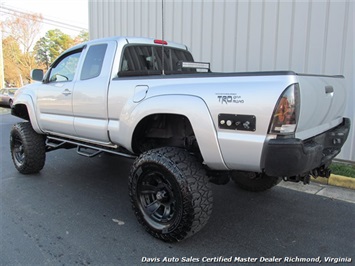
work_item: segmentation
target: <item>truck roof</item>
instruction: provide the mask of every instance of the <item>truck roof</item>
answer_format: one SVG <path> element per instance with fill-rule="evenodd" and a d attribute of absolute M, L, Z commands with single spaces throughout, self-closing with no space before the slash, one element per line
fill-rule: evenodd
<path fill-rule="evenodd" d="M 140 44 L 159 45 L 163 45 L 160 43 L 164 42 L 164 45 L 175 48 L 179 49 L 188 50 L 186 45 L 185 47 L 185 45 L 169 41 L 164 41 L 152 38 L 136 37 L 118 36 L 114 36 L 116 37 L 112 37 L 96 39 L 81 43 L 68 49 L 67 51 L 70 51 L 82 48 L 86 45 L 91 45 L 97 43 L 101 43 L 106 41 L 110 41 L 125 42 L 128 44 Z"/>

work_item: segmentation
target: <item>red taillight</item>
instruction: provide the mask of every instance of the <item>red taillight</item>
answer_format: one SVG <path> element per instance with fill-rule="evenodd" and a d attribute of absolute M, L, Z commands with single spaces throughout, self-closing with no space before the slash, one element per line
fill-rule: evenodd
<path fill-rule="evenodd" d="M 168 45 L 167 41 L 155 39 L 154 42 L 155 44 Z"/>
<path fill-rule="evenodd" d="M 281 96 L 276 104 L 271 122 L 269 133 L 274 134 L 293 134 L 296 129 L 298 118 L 300 105 L 300 101 L 299 88 L 298 84 L 293 84 L 286 89 Z"/>

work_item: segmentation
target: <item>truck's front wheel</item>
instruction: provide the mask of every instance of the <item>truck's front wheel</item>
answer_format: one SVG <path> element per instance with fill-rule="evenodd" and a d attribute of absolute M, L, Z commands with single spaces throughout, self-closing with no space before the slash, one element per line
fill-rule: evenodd
<path fill-rule="evenodd" d="M 267 190 L 277 185 L 282 179 L 282 178 L 270 176 L 267 175 L 262 173 L 247 172 L 241 171 L 235 171 L 231 173 L 231 179 L 241 188 L 248 191 L 259 192 Z"/>
<path fill-rule="evenodd" d="M 186 151 L 181 149 L 168 147 L 151 150 L 144 153 L 134 162 L 129 181 L 130 196 L 134 212 L 138 220 L 150 234 L 159 239 L 170 242 L 180 241 L 198 232 L 207 222 L 212 211 L 212 194 L 206 173 L 202 166 L 195 157 L 191 155 Z"/>
<path fill-rule="evenodd" d="M 35 132 L 29 122 L 22 122 L 14 125 L 11 131 L 10 140 L 10 147 L 11 151 L 12 159 L 16 168 L 20 173 L 25 174 L 30 174 L 37 173 L 44 167 L 45 161 L 45 155 L 46 151 L 45 144 L 45 140 L 44 136 L 39 134 Z"/>

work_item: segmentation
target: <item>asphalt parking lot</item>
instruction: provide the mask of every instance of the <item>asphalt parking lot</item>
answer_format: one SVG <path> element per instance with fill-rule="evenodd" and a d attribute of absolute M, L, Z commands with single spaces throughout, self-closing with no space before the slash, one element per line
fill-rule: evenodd
<path fill-rule="evenodd" d="M 236 264 L 243 261 L 234 258 L 256 258 L 258 263 L 264 258 L 270 258 L 269 263 L 274 262 L 280 257 L 285 264 L 285 258 L 319 258 L 324 265 L 327 258 L 347 258 L 355 261 L 355 204 L 327 197 L 296 191 L 280 186 L 263 193 L 246 192 L 237 188 L 233 183 L 223 186 L 213 185 L 214 201 L 214 210 L 207 226 L 195 236 L 179 243 L 165 243 L 150 236 L 137 222 L 131 208 L 128 196 L 127 179 L 132 161 L 127 159 L 106 155 L 102 155 L 91 159 L 79 156 L 74 150 L 60 150 L 48 153 L 45 167 L 38 175 L 22 175 L 17 172 L 12 163 L 9 148 L 9 134 L 12 124 L 19 120 L 8 114 L 7 110 L 0 108 L 1 139 L 0 146 L 0 160 L 1 164 L 0 183 L 0 265 L 140 265 L 149 260 L 165 264 L 164 258 L 186 265 L 192 264 L 221 265 L 223 260 L 232 257 L 233 262 L 224 264 Z"/>

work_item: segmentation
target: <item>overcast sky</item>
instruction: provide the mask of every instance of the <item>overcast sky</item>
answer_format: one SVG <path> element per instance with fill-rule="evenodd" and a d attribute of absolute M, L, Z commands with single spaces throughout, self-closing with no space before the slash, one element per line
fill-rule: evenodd
<path fill-rule="evenodd" d="M 88 0 L 0 0 L 0 16 L 2 21 L 8 13 L 12 13 L 11 9 L 15 9 L 21 12 L 28 12 L 41 13 L 44 18 L 44 22 L 41 35 L 43 35 L 48 30 L 57 28 L 70 35 L 75 36 L 83 29 L 88 29 Z"/>

